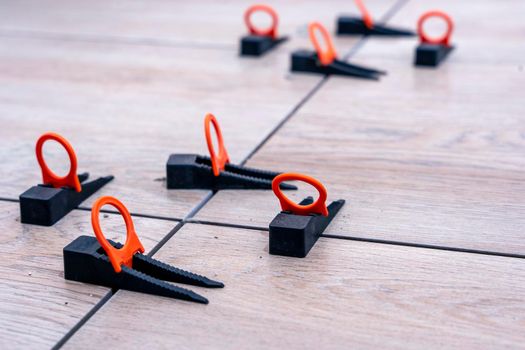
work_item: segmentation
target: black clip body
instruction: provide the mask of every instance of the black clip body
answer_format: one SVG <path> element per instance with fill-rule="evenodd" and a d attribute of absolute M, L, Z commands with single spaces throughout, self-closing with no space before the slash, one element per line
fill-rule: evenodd
<path fill-rule="evenodd" d="M 50 226 L 54 224 L 74 209 L 78 207 L 81 203 L 113 179 L 113 176 L 102 177 L 90 182 L 84 183 L 89 177 L 89 173 L 83 173 L 78 175 L 79 182 L 83 183 L 81 192 L 77 192 L 73 189 L 65 187 L 55 188 L 49 185 L 44 185 L 40 184 L 32 187 L 19 196 L 20 203 L 21 221 L 22 223 L 46 226 Z"/>
<path fill-rule="evenodd" d="M 293 52 L 291 58 L 291 70 L 297 72 L 304 72 L 321 74 L 326 75 L 334 75 L 349 76 L 367 79 L 378 80 L 380 76 L 386 74 L 386 72 L 359 66 L 347 63 L 340 60 L 336 59 L 331 63 L 327 65 L 320 64 L 317 52 L 306 50 L 298 50 Z"/>
<path fill-rule="evenodd" d="M 269 228 L 269 254 L 276 255 L 304 258 L 315 244 L 320 236 L 333 219 L 344 205 L 345 201 L 341 199 L 333 202 L 327 207 L 328 211 L 328 216 L 324 216 L 319 214 L 299 215 L 286 211 L 281 211 L 271 222 Z M 303 206 L 308 205 L 313 203 L 313 197 L 307 197 L 299 204 Z"/>
<path fill-rule="evenodd" d="M 417 66 L 421 66 L 436 67 L 444 60 L 454 48 L 454 46 L 450 44 L 450 38 L 454 27 L 452 19 L 446 13 L 439 11 L 432 11 L 425 13 L 419 18 L 417 26 L 420 39 L 420 44 L 416 47 L 414 64 Z M 429 38 L 424 31 L 424 25 L 425 21 L 433 17 L 438 17 L 445 21 L 447 28 L 442 37 L 436 38 Z"/>
<path fill-rule="evenodd" d="M 342 16 L 337 19 L 337 26 L 336 33 L 339 35 L 367 35 L 405 37 L 414 36 L 416 32 L 409 30 L 396 28 L 379 24 L 374 23 L 371 29 L 365 23 L 362 18 L 355 17 L 351 16 Z"/>
<path fill-rule="evenodd" d="M 207 304 L 208 300 L 204 297 L 187 289 L 181 288 L 166 282 L 167 281 L 209 288 L 224 288 L 223 283 L 211 280 L 205 277 L 179 269 L 139 253 L 133 254 L 132 268 L 122 265 L 122 272 L 116 273 L 108 257 L 95 237 L 85 236 L 80 236 L 63 249 L 65 279 L 110 287 L 114 289 L 123 289 L 132 291 Z M 122 248 L 121 244 L 108 240 L 111 245 L 118 249 Z"/>
<path fill-rule="evenodd" d="M 227 163 L 224 170 L 220 172 L 218 176 L 214 175 L 210 158 L 206 156 L 202 156 L 194 154 L 171 154 L 166 164 L 167 176 L 167 189 L 209 189 L 213 190 L 230 189 L 271 189 L 272 180 L 280 173 L 265 171 Z M 294 190 L 298 187 L 284 183 L 280 185 L 282 189 Z"/>
<path fill-rule="evenodd" d="M 422 43 L 417 46 L 415 54 L 415 66 L 426 66 L 435 67 L 439 65 L 449 54 L 454 48 L 454 46 L 450 46 L 439 44 Z"/>
<path fill-rule="evenodd" d="M 253 35 L 248 35 L 241 38 L 240 43 L 240 56 L 261 56 L 275 47 L 284 42 L 289 38 L 287 37 L 280 37 L 274 40 L 271 36 Z"/>

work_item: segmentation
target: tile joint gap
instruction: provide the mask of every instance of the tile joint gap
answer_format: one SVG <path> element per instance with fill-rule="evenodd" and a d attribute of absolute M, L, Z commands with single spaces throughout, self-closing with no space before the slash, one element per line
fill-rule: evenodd
<path fill-rule="evenodd" d="M 481 255 L 496 256 L 511 258 L 525 259 L 525 255 L 509 253 L 481 250 L 466 248 L 444 246 L 428 244 L 397 241 L 379 239 L 349 236 L 345 236 L 330 234 L 322 234 L 320 237 L 332 239 L 336 239 L 354 241 L 371 243 L 378 244 L 400 246 L 424 249 L 448 251 Z"/>
<path fill-rule="evenodd" d="M 78 330 L 85 324 L 89 321 L 92 316 L 109 301 L 114 294 L 114 291 L 111 290 L 105 294 L 82 318 L 52 347 L 53 350 L 57 350 L 63 347 L 71 337 L 75 335 Z"/>
<path fill-rule="evenodd" d="M 129 214 L 133 217 L 137 217 L 150 219 L 154 219 L 168 221 L 180 222 L 184 219 L 173 217 L 159 216 L 155 215 L 138 213 L 134 212 L 132 212 Z M 100 211 L 101 213 L 114 214 L 120 214 L 117 210 L 105 209 L 101 209 Z M 77 207 L 76 210 L 89 211 L 91 211 L 91 208 L 87 207 Z"/>
<path fill-rule="evenodd" d="M 78 42 L 102 44 L 127 45 L 149 46 L 156 47 L 161 47 L 177 49 L 190 49 L 211 50 L 232 51 L 237 49 L 233 45 L 225 44 L 219 44 L 207 42 L 198 43 L 194 43 L 186 41 L 179 41 L 167 39 L 157 39 L 148 37 L 118 36 L 112 36 L 84 33 L 74 33 L 54 32 L 39 30 L 15 29 L 0 29 L 0 37 L 19 39 L 50 40 L 72 42 Z"/>
<path fill-rule="evenodd" d="M 349 236 L 344 236 L 333 234 L 323 234 L 319 237 L 330 239 L 336 239 L 354 241 L 378 244 L 400 246 L 425 249 L 449 251 L 454 252 L 459 252 L 473 254 L 525 259 L 525 255 L 509 253 L 473 249 L 456 247 L 443 246 L 419 243 L 404 242 L 361 237 Z M 260 227 L 241 224 L 227 223 L 203 220 L 189 219 L 185 223 L 211 226 L 224 227 L 269 232 L 269 227 Z"/>
<path fill-rule="evenodd" d="M 268 232 L 269 231 L 269 227 L 263 227 L 253 226 L 241 224 L 228 223 L 212 221 L 205 220 L 189 219 L 187 223 L 203 225 L 212 226 L 224 227 L 235 228 L 251 230 L 260 231 L 264 231 Z"/>
<path fill-rule="evenodd" d="M 8 202 L 19 203 L 19 199 L 10 198 L 4 197 L 0 197 L 0 201 L 4 201 Z"/>
<path fill-rule="evenodd" d="M 133 217 L 138 217 L 151 219 L 155 219 L 169 221 L 180 222 L 183 220 L 182 218 L 162 216 L 132 212 L 129 214 Z M 0 202 L 7 202 L 18 203 L 21 201 L 18 199 L 4 197 L 0 197 Z M 118 211 L 114 210 L 107 209 L 103 209 L 99 212 L 109 214 L 120 214 Z M 91 208 L 83 206 L 76 207 L 72 210 L 91 211 Z"/>

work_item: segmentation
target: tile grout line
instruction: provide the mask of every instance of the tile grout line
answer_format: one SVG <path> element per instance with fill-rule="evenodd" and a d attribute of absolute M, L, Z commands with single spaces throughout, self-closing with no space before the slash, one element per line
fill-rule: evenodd
<path fill-rule="evenodd" d="M 99 310 L 114 294 L 112 290 L 111 290 L 105 294 L 84 316 L 51 348 L 53 350 L 57 350 L 64 346 L 67 341 Z"/>
<path fill-rule="evenodd" d="M 525 255 L 519 254 L 467 248 L 428 244 L 411 242 L 380 239 L 352 236 L 343 236 L 339 234 L 321 234 L 321 237 L 329 239 L 337 239 L 371 243 L 387 245 L 401 246 L 425 249 L 467 253 L 482 255 L 497 256 L 511 258 L 525 259 Z M 189 220 L 187 223 L 210 226 L 234 228 L 248 230 L 269 232 L 269 228 L 267 227 L 252 226 L 243 224 L 234 224 L 203 220 Z"/>
<path fill-rule="evenodd" d="M 325 84 L 329 77 L 330 76 L 325 76 L 317 83 L 314 86 L 292 109 L 290 112 L 288 112 L 282 120 L 264 137 L 262 141 L 258 143 L 240 163 L 241 166 L 244 166 L 270 139 L 289 121 L 310 98 L 314 96 L 317 91 Z"/>
<path fill-rule="evenodd" d="M 216 50 L 229 51 L 237 48 L 233 45 L 225 44 L 219 44 L 208 42 L 196 43 L 166 39 L 158 39 L 142 37 L 108 36 L 93 34 L 78 33 L 74 34 L 59 32 L 55 32 L 18 29 L 0 29 L 0 37 L 19 39 L 28 39 L 43 40 L 60 41 L 77 42 L 120 45 L 131 45 L 188 49 Z"/>
<path fill-rule="evenodd" d="M 328 234 L 324 234 L 320 236 L 323 237 L 333 239 L 337 239 L 355 241 L 373 243 L 398 246 L 411 247 L 423 249 L 436 250 L 474 254 L 482 255 L 497 256 L 501 257 L 510 258 L 525 259 L 525 255 L 519 254 L 498 252 L 494 251 L 480 250 L 476 249 L 452 247 L 437 245 L 397 241 L 378 239 L 356 237 L 354 236 L 344 236 Z"/>
<path fill-rule="evenodd" d="M 175 217 L 160 216 L 156 215 L 138 213 L 130 212 L 131 217 L 137 217 L 151 219 L 155 219 L 167 221 L 173 221 L 178 222 L 183 221 L 183 219 Z M 18 199 L 0 197 L 0 202 L 4 201 L 5 202 L 19 203 L 21 201 Z M 101 209 L 99 212 L 109 214 L 121 214 L 115 210 L 105 209 Z M 91 208 L 82 206 L 80 206 L 73 209 L 74 210 L 87 211 L 91 211 Z"/>
<path fill-rule="evenodd" d="M 189 219 L 186 223 L 192 224 L 196 224 L 210 226 L 225 227 L 232 228 L 236 228 L 249 230 L 262 231 L 269 231 L 269 227 L 263 226 L 253 226 L 242 224 L 237 224 L 218 222 L 206 220 Z"/>
<path fill-rule="evenodd" d="M 8 202 L 19 203 L 19 200 L 17 199 L 4 197 L 0 197 L 0 201 L 4 201 Z"/>
<path fill-rule="evenodd" d="M 278 132 L 292 117 L 324 84 L 329 78 L 329 76 L 325 76 L 315 85 L 267 136 L 240 162 L 242 166 L 259 150 L 268 142 L 270 138 Z M 52 349 L 61 349 L 76 333 L 81 328 L 107 303 L 118 290 L 108 293 L 75 324 L 55 345 Z M 163 246 L 188 222 L 213 198 L 217 191 L 207 193 L 205 198 L 198 203 L 168 234 L 164 236 L 150 252 L 147 256 L 153 256 Z M 400 0 L 380 19 L 384 22 L 403 6 L 408 0 Z M 357 51 L 367 39 L 366 35 L 356 42 L 344 57 L 345 60 L 354 55 Z"/>
<path fill-rule="evenodd" d="M 153 219 L 167 221 L 181 222 L 183 219 L 175 217 L 160 216 L 156 215 L 146 214 L 136 213 L 130 212 L 131 217 L 136 217 L 149 219 Z M 101 209 L 100 211 L 101 213 L 114 214 L 121 214 L 116 210 Z M 73 210 L 90 211 L 91 211 L 91 208 L 87 207 L 78 207 Z"/>
<path fill-rule="evenodd" d="M 179 223 L 154 247 L 150 251 L 148 256 L 152 256 L 183 226 L 181 222 L 211 226 L 235 228 L 242 229 L 260 231 L 269 231 L 268 227 L 258 226 L 253 226 L 242 224 L 227 223 L 205 220 L 201 220 L 193 219 L 194 214 L 204 206 L 212 197 L 211 193 L 193 208 L 191 212 L 184 219 L 133 213 L 130 215 L 137 217 L 169 221 L 174 221 Z M 336 234 L 323 234 L 322 237 L 326 238 L 348 240 L 391 245 L 412 247 L 428 249 L 449 251 L 505 257 L 525 259 L 525 255 L 484 250 L 427 244 L 402 241 L 388 240 L 370 238 L 353 236 L 343 236 Z M 103 209 L 99 212 L 111 214 L 121 214 L 117 211 Z M 0 198 L 0 201 L 5 201 L 18 203 L 18 200 L 7 198 Z M 91 211 L 91 209 L 83 207 L 79 207 L 74 210 Z"/>

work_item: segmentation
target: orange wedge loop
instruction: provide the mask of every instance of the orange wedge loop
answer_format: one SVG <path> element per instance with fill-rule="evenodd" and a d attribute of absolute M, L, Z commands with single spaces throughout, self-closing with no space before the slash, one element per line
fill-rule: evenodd
<path fill-rule="evenodd" d="M 129 212 L 125 206 L 116 198 L 108 196 L 97 198 L 92 207 L 91 216 L 91 221 L 96 238 L 108 256 L 111 263 L 114 269 L 117 273 L 120 273 L 123 265 L 131 268 L 133 257 L 137 252 L 144 253 L 145 250 L 138 237 L 135 231 L 133 222 Z M 122 248 L 118 249 L 113 246 L 108 242 L 103 233 L 100 226 L 99 217 L 100 209 L 105 205 L 110 205 L 116 208 L 124 218 L 127 234 L 126 242 Z"/>
<path fill-rule="evenodd" d="M 443 12 L 439 11 L 430 11 L 424 14 L 418 19 L 417 29 L 421 44 L 422 43 L 443 45 L 449 47 L 450 45 L 450 39 L 454 26 L 453 22 L 450 16 Z M 432 38 L 427 35 L 424 31 L 424 22 L 432 17 L 437 17 L 441 18 L 445 21 L 447 25 L 447 29 L 444 34 L 440 37 L 436 38 Z"/>
<path fill-rule="evenodd" d="M 279 200 L 283 211 L 289 211 L 295 214 L 300 215 L 320 214 L 324 216 L 328 216 L 328 210 L 326 206 L 327 191 L 323 184 L 315 178 L 299 173 L 283 173 L 274 178 L 272 182 L 272 189 Z M 319 196 L 314 203 L 307 205 L 300 205 L 292 201 L 286 196 L 284 194 L 280 188 L 280 183 L 284 181 L 295 181 L 302 181 L 311 185 L 318 190 Z"/>
<path fill-rule="evenodd" d="M 320 63 L 325 66 L 330 64 L 336 59 L 337 55 L 331 38 L 328 32 L 324 26 L 318 22 L 311 22 L 308 27 L 309 35 L 310 39 L 313 44 L 318 56 Z M 320 32 L 326 44 L 326 50 L 323 50 L 320 45 L 315 34 L 316 29 Z"/>
<path fill-rule="evenodd" d="M 259 4 L 251 6 L 247 9 L 244 15 L 244 20 L 248 28 L 249 32 L 253 35 L 264 36 L 268 36 L 273 39 L 277 39 L 277 34 L 278 16 L 275 10 L 271 7 L 266 5 Z M 272 18 L 272 23 L 270 27 L 266 29 L 260 29 L 255 27 L 251 20 L 251 16 L 258 11 L 267 13 Z"/>
<path fill-rule="evenodd" d="M 212 165 L 212 169 L 215 176 L 219 176 L 220 172 L 224 169 L 226 164 L 229 163 L 229 157 L 227 152 L 225 148 L 221 130 L 217 120 L 213 114 L 209 113 L 205 117 L 205 135 L 210 156 Z M 210 124 L 212 124 L 215 130 L 217 138 L 219 151 L 217 155 L 216 153 L 212 141 Z"/>
<path fill-rule="evenodd" d="M 37 141 L 36 146 L 36 152 L 37 160 L 41 168 L 43 180 L 44 184 L 52 186 L 56 188 L 63 187 L 68 187 L 73 189 L 77 192 L 81 192 L 81 185 L 77 175 L 77 159 L 74 150 L 68 141 L 60 135 L 52 132 L 44 133 Z M 54 140 L 63 146 L 67 152 L 71 163 L 69 173 L 63 177 L 56 175 L 47 165 L 43 156 L 43 144 L 49 140 Z"/>

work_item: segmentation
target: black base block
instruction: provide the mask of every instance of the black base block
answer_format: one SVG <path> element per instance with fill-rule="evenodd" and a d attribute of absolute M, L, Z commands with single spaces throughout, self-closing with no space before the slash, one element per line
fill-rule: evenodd
<path fill-rule="evenodd" d="M 285 37 L 274 39 L 270 38 L 272 37 L 262 36 L 250 35 L 241 38 L 240 45 L 240 56 L 260 56 L 264 54 L 272 49 L 276 46 L 288 39 Z"/>
<path fill-rule="evenodd" d="M 390 27 L 383 25 L 378 23 L 374 24 L 373 28 L 368 28 L 365 24 L 361 18 L 349 16 L 340 16 L 337 21 L 337 27 L 336 31 L 337 35 L 366 35 L 387 36 L 398 37 L 409 36 L 413 36 L 416 34 L 414 32 L 409 30 Z"/>
<path fill-rule="evenodd" d="M 344 204 L 344 200 L 333 201 L 328 207 L 330 216 L 326 217 L 317 214 L 307 215 L 298 215 L 287 212 L 282 212 L 277 215 L 270 224 L 269 237 L 269 254 L 276 255 L 305 258 L 320 236 Z M 299 204 L 306 205 L 312 203 L 312 198 L 308 197 Z"/>
<path fill-rule="evenodd" d="M 337 19 L 337 26 L 336 33 L 339 35 L 363 35 L 368 34 L 369 28 L 366 26 L 361 18 L 346 16 L 342 16 Z"/>
<path fill-rule="evenodd" d="M 318 73 L 325 74 L 329 74 L 328 70 L 318 64 L 317 55 L 316 53 L 311 51 L 305 50 L 297 50 L 292 53 L 291 58 L 291 71 L 300 72 Z"/>
<path fill-rule="evenodd" d="M 54 224 L 71 211 L 76 208 L 86 199 L 112 180 L 113 176 L 102 177 L 90 182 L 83 182 L 88 179 L 89 173 L 84 173 L 77 176 L 82 184 L 82 191 L 77 193 L 74 189 L 64 188 L 55 188 L 51 186 L 43 185 L 33 186 L 19 196 L 20 203 L 21 223 L 46 226 L 50 226 Z"/>
<path fill-rule="evenodd" d="M 416 48 L 415 59 L 415 66 L 426 66 L 435 67 L 439 65 L 448 55 L 454 48 L 453 46 L 447 46 L 436 44 L 421 44 Z"/>
<path fill-rule="evenodd" d="M 201 164 L 198 161 L 200 157 L 195 154 L 174 154 L 170 155 L 166 165 L 167 177 L 167 189 L 208 189 L 214 187 L 213 177 L 210 174 L 211 161 L 210 166 Z"/>
<path fill-rule="evenodd" d="M 365 79 L 378 80 L 380 76 L 386 74 L 386 72 L 350 64 L 336 59 L 331 64 L 323 66 L 319 64 L 317 53 L 312 51 L 304 50 L 295 50 L 291 56 L 291 71 L 297 72 L 314 73 L 325 75 L 331 75 L 348 76 Z"/>
<path fill-rule="evenodd" d="M 113 276 L 115 272 L 107 256 L 96 239 L 89 236 L 80 236 L 63 248 L 64 273 L 64 278 L 68 280 L 102 285 L 112 287 L 111 281 L 104 276 Z M 110 240 L 109 241 L 114 247 L 117 244 Z M 98 259 L 102 259 L 104 263 L 99 263 Z M 123 246 L 119 245 L 116 247 L 120 248 Z"/>
<path fill-rule="evenodd" d="M 167 177 L 167 189 L 207 189 L 211 190 L 230 189 L 271 189 L 272 180 L 280 173 L 250 168 L 229 163 L 225 167 L 224 171 L 220 172 L 219 176 L 214 176 L 210 158 L 193 154 L 171 154 L 166 165 Z M 295 190 L 297 187 L 285 183 L 281 183 L 281 189 Z"/>
<path fill-rule="evenodd" d="M 45 226 L 51 226 L 75 208 L 69 205 L 69 197 L 67 191 L 73 191 L 68 189 L 48 187 L 48 186 L 39 185 L 31 188 L 20 195 L 20 200 L 21 222 L 23 223 L 40 225 Z"/>
<path fill-rule="evenodd" d="M 270 224 L 269 245 L 269 253 L 273 255 L 279 255 L 302 258 L 306 256 L 319 237 L 312 223 L 313 216 L 304 216 L 285 213 L 279 213 Z"/>

